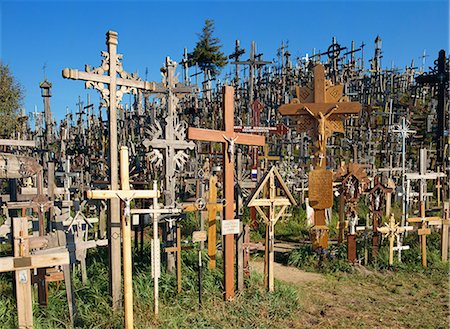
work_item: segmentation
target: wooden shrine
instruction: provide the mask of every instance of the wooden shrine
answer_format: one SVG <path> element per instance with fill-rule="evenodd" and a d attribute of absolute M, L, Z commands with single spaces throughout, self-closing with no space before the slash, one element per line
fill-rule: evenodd
<path fill-rule="evenodd" d="M 246 204 L 249 207 L 255 207 L 257 211 L 266 224 L 265 263 L 265 282 L 267 282 L 267 287 L 268 291 L 274 291 L 274 233 L 275 225 L 277 222 L 285 212 L 288 206 L 296 205 L 296 201 L 288 189 L 277 169 L 274 165 L 265 175 Z M 282 196 L 277 190 L 284 193 Z M 268 191 L 265 196 L 265 191 Z"/>

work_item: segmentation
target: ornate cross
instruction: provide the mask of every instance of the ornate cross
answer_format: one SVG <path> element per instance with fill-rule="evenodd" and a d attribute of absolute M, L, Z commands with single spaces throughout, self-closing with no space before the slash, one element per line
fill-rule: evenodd
<path fill-rule="evenodd" d="M 296 121 L 298 131 L 305 131 L 317 140 L 318 150 L 317 158 L 319 159 L 318 166 L 325 169 L 326 140 L 331 136 L 332 132 L 344 132 L 343 123 L 342 118 L 346 115 L 359 113 L 361 109 L 361 104 L 354 102 L 348 102 L 347 98 L 343 96 L 343 85 L 331 85 L 331 81 L 325 80 L 324 66 L 320 64 L 314 67 L 314 81 L 313 86 L 296 87 L 296 97 L 289 103 L 279 107 L 279 111 L 282 115 L 293 117 Z"/>
<path fill-rule="evenodd" d="M 109 51 L 102 51 L 101 54 L 103 58 L 101 65 L 96 68 L 92 68 L 88 65 L 85 66 L 85 72 L 74 69 L 65 68 L 62 72 L 62 76 L 67 79 L 80 80 L 85 80 L 85 88 L 92 88 L 98 90 L 102 97 L 104 104 L 109 108 L 109 130 L 110 147 L 109 161 L 111 190 L 117 190 L 119 186 L 118 169 L 118 146 L 117 123 L 117 108 L 122 99 L 123 95 L 130 92 L 136 94 L 138 89 L 149 91 L 155 90 L 155 85 L 153 82 L 143 81 L 135 74 L 129 74 L 124 70 L 121 62 L 123 55 L 117 53 L 118 37 L 118 33 L 114 31 L 108 31 L 106 34 L 106 44 Z M 112 198 L 110 208 L 110 235 L 109 239 L 110 243 L 110 262 L 112 305 L 115 310 L 120 306 L 121 294 L 121 282 L 120 271 L 114 270 L 121 267 L 120 252 L 120 240 L 118 239 L 120 232 L 120 219 L 119 198 Z"/>

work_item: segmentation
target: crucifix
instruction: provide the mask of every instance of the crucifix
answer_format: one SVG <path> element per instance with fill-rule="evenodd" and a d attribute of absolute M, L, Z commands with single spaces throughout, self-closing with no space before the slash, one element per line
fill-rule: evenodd
<path fill-rule="evenodd" d="M 152 92 L 155 88 L 155 84 L 147 81 L 143 81 L 135 74 L 129 74 L 124 70 L 121 62 L 123 55 L 117 53 L 118 37 L 118 33 L 114 31 L 108 31 L 106 34 L 106 44 L 109 51 L 102 51 L 101 54 L 103 58 L 101 65 L 97 68 L 92 68 L 87 64 L 85 68 L 85 72 L 74 69 L 65 68 L 62 72 L 63 78 L 77 80 L 84 80 L 86 88 L 93 88 L 99 91 L 103 100 L 109 111 L 109 158 L 110 182 L 112 190 L 117 190 L 119 185 L 118 170 L 118 145 L 117 122 L 117 110 L 124 94 L 131 93 L 136 94 L 138 89 Z M 121 267 L 120 248 L 120 207 L 118 198 L 112 198 L 110 201 L 109 212 L 109 225 L 108 229 L 109 245 L 110 285 L 113 309 L 119 308 L 121 299 L 121 272 L 116 269 Z M 109 87 L 104 87 L 106 83 Z"/>
<path fill-rule="evenodd" d="M 61 251 L 53 253 L 38 255 L 31 255 L 28 232 L 28 220 L 26 217 L 13 218 L 13 233 L 14 239 L 13 241 L 14 257 L 0 257 L 0 272 L 15 271 L 17 312 L 18 316 L 18 328 L 33 328 L 33 319 L 32 308 L 33 304 L 32 295 L 31 276 L 30 269 L 43 268 L 67 264 L 69 264 L 69 255 L 67 251 Z"/>
<path fill-rule="evenodd" d="M 266 225 L 265 264 L 265 272 L 267 276 L 264 281 L 267 282 L 267 288 L 270 292 L 274 291 L 274 227 L 276 223 L 285 212 L 288 206 L 292 205 L 296 205 L 296 201 L 289 191 L 281 176 L 274 165 L 266 174 L 259 184 L 254 193 L 247 203 L 247 207 L 255 207 L 257 211 L 263 219 Z M 277 191 L 277 187 L 281 188 L 284 193 L 284 197 Z M 268 207 L 268 215 L 261 208 L 264 207 Z M 269 193 L 264 193 L 265 189 Z M 263 192 L 262 196 L 259 195 Z"/>
<path fill-rule="evenodd" d="M 160 194 L 158 190 L 130 190 L 129 175 L 129 166 L 128 147 L 122 146 L 120 150 L 120 168 L 121 190 L 117 189 L 87 191 L 86 196 L 90 199 L 115 199 L 122 200 L 123 204 L 123 211 L 121 223 L 122 239 L 123 265 L 124 289 L 124 304 L 125 328 L 129 329 L 133 328 L 133 302 L 132 279 L 132 258 L 131 235 L 131 202 L 135 199 L 146 199 L 157 198 Z M 113 270 L 118 272 L 118 267 Z"/>
<path fill-rule="evenodd" d="M 234 140 L 237 144 L 265 146 L 265 137 L 256 135 L 237 133 L 234 132 L 234 88 L 225 85 L 222 90 L 223 94 L 223 109 L 224 131 L 195 128 L 188 128 L 188 138 L 190 139 L 228 144 L 224 137 L 230 140 Z M 229 145 L 222 146 L 224 165 L 224 192 L 226 203 L 224 215 L 224 220 L 234 220 L 234 164 L 230 159 Z M 226 234 L 224 240 L 225 244 L 224 253 L 225 296 L 225 300 L 231 300 L 234 296 L 234 234 Z"/>
<path fill-rule="evenodd" d="M 175 72 L 177 64 L 168 57 L 162 70 L 163 82 L 157 86 L 153 92 L 165 95 L 166 98 L 167 114 L 165 118 L 165 125 L 157 121 L 150 130 L 151 134 L 150 139 L 145 139 L 142 143 L 147 150 L 150 146 L 152 149 L 148 154 L 149 159 L 158 167 L 162 167 L 163 163 L 160 159 L 164 159 L 164 173 L 165 179 L 164 184 L 165 206 L 170 208 L 174 207 L 176 200 L 176 171 L 182 169 L 189 157 L 186 150 L 191 150 L 195 148 L 195 143 L 191 141 L 186 141 L 186 133 L 187 123 L 180 120 L 176 113 L 179 101 L 179 96 L 196 92 L 197 90 L 196 86 L 186 86 L 179 83 Z M 174 269 L 175 262 L 173 253 L 168 253 L 167 267 L 170 272 Z M 172 222 L 169 222 L 169 231 L 166 238 L 169 245 L 173 243 L 173 229 Z"/>
<path fill-rule="evenodd" d="M 361 109 L 361 104 L 354 102 L 348 102 L 346 97 L 342 96 L 343 92 L 343 85 L 332 85 L 325 77 L 324 66 L 320 64 L 315 66 L 314 71 L 314 79 L 313 86 L 297 87 L 296 92 L 297 98 L 295 98 L 288 104 L 283 105 L 279 107 L 279 111 L 282 115 L 292 117 L 296 120 L 297 129 L 302 132 L 306 131 L 311 136 L 315 138 L 317 146 L 317 150 L 315 158 L 315 169 L 310 174 L 310 187 L 318 189 L 317 193 L 313 193 L 317 200 L 309 196 L 310 202 L 315 211 L 314 219 L 315 225 L 312 230 L 313 249 L 328 248 L 328 229 L 326 223 L 325 209 L 331 207 L 333 202 L 332 180 L 332 176 L 331 172 L 326 170 L 326 142 L 333 132 L 344 132 L 343 122 L 342 119 L 345 115 L 358 114 Z"/>
<path fill-rule="evenodd" d="M 394 239 L 399 237 L 403 232 L 412 230 L 413 228 L 410 226 L 402 226 L 398 225 L 395 221 L 395 217 L 392 213 L 389 220 L 389 224 L 385 224 L 384 226 L 378 228 L 377 230 L 385 236 L 389 237 L 389 265 L 393 265 L 394 242 Z M 400 252 L 401 249 L 396 249 Z"/>

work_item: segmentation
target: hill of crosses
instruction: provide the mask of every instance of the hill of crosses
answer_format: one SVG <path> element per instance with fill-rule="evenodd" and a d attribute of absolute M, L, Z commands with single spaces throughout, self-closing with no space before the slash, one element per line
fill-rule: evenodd
<path fill-rule="evenodd" d="M 444 50 L 429 56 L 433 66 L 426 67 L 424 54 L 421 66 L 382 68 L 382 38 L 378 35 L 371 45 L 340 44 L 334 37 L 327 50 L 294 59 L 287 44 L 282 43 L 274 60 L 267 60 L 253 41 L 246 50 L 237 39 L 234 52 L 226 55 L 228 72 L 225 76 L 195 63 L 185 48 L 182 59 L 163 58 L 160 81 L 150 81 L 136 73 L 127 73 L 127 50 L 120 47 L 119 32 L 106 31 L 106 44 L 98 44 L 98 61 L 82 67 L 60 67 L 61 78 L 92 90 L 73 101 L 78 107 L 57 120 L 52 112 L 52 83 L 45 77 L 32 93 L 41 93 L 43 102 L 33 113 L 18 113 L 14 130 L 0 139 L 0 205 L 0 327 L 9 328 L 343 328 L 445 328 L 448 324 L 448 258 L 450 213 L 449 110 L 448 93 L 449 59 Z"/>

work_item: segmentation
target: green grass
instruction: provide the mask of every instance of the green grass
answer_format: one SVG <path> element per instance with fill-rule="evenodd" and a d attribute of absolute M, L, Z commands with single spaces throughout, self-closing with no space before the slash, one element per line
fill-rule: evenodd
<path fill-rule="evenodd" d="M 211 271 L 204 268 L 204 282 L 203 308 L 199 309 L 198 290 L 197 251 L 183 251 L 183 268 L 182 282 L 183 290 L 181 294 L 176 294 L 176 278 L 174 274 L 163 272 L 160 281 L 160 316 L 156 321 L 153 316 L 153 283 L 149 267 L 145 265 L 136 265 L 133 278 L 134 300 L 135 328 L 148 328 L 154 326 L 165 328 L 228 328 L 232 327 L 251 328 L 268 328 L 274 323 L 282 321 L 297 309 L 299 296 L 296 289 L 286 284 L 280 284 L 274 293 L 267 293 L 263 287 L 261 275 L 255 275 L 246 281 L 246 289 L 230 303 L 223 302 L 222 294 L 223 288 L 223 278 L 222 265 L 219 260 L 218 269 Z M 108 274 L 105 260 L 106 254 L 104 249 L 90 252 L 88 270 L 89 283 L 84 288 L 76 275 L 74 281 L 75 294 L 78 310 L 76 328 L 120 328 L 124 327 L 122 312 L 113 312 L 110 306 L 110 298 L 108 294 Z M 50 284 L 49 295 L 49 307 L 40 309 L 35 303 L 33 311 L 35 328 L 70 328 L 64 286 L 57 289 L 56 284 Z M 12 273 L 0 274 L 0 328 L 15 328 L 17 323 L 16 306 L 12 285 Z M 205 265 L 208 259 L 204 256 Z"/>

